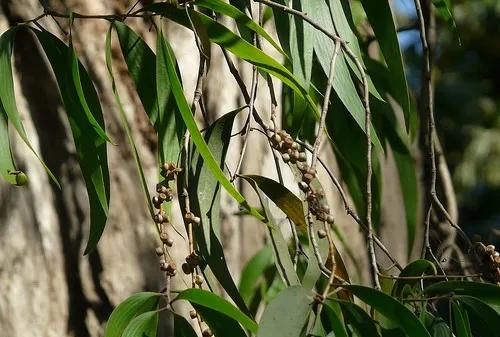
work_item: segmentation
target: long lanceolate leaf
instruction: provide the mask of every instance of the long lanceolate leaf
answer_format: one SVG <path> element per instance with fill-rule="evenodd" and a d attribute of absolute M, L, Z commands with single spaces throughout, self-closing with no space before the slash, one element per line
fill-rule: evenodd
<path fill-rule="evenodd" d="M 7 116 L 0 103 L 0 173 L 5 180 L 11 184 L 16 184 L 16 180 L 14 175 L 10 172 L 16 171 L 15 164 L 13 159 L 9 140 L 8 127 L 8 123 Z"/>
<path fill-rule="evenodd" d="M 190 197 L 191 211 L 200 216 L 201 220 L 201 226 L 196 226 L 194 230 L 195 240 L 203 258 L 220 284 L 238 307 L 245 312 L 249 312 L 234 282 L 226 262 L 222 245 L 220 239 L 221 225 L 220 212 L 220 185 L 212 173 L 212 169 L 200 154 L 197 147 L 191 155 L 191 161 L 188 174 L 188 188 Z M 204 139 L 219 168 L 223 168 L 230 140 L 234 119 L 241 108 L 224 115 L 212 124 L 204 133 Z M 178 181 L 179 191 L 184 187 L 184 181 L 180 175 Z M 213 289 L 217 286 L 207 277 L 207 284 Z M 185 207 L 182 197 L 180 198 L 181 208 Z M 207 270 L 203 272 L 207 276 Z"/>
<path fill-rule="evenodd" d="M 54 72 L 66 110 L 70 124 L 79 160 L 80 167 L 86 184 L 90 207 L 90 232 L 85 254 L 91 252 L 96 246 L 104 230 L 107 218 L 110 194 L 110 181 L 108 167 L 105 137 L 97 130 L 101 128 L 104 133 L 104 122 L 101 108 L 96 91 L 85 68 L 77 61 L 81 89 L 82 93 L 78 94 L 79 89 L 75 85 L 74 72 L 71 71 L 73 55 L 74 51 L 52 34 L 46 31 L 34 30 L 45 52 Z M 82 104 L 83 99 L 89 109 L 88 113 L 92 113 L 92 118 L 87 114 L 86 109 Z M 99 128 L 94 127 L 95 122 L 99 124 Z"/>
<path fill-rule="evenodd" d="M 254 216 L 259 219 L 263 219 L 262 215 L 255 209 L 250 206 L 246 200 L 226 177 L 214 158 L 198 128 L 191 111 L 188 103 L 184 95 L 182 87 L 175 68 L 175 60 L 173 59 L 173 55 L 167 54 L 166 61 L 168 73 L 168 80 L 170 81 L 171 89 L 175 99 L 178 108 L 186 126 L 190 133 L 191 138 L 197 149 L 214 176 L 219 182 L 237 202 L 246 209 Z M 168 44 L 168 41 L 164 41 Z"/>
<path fill-rule="evenodd" d="M 144 172 L 139 154 L 134 140 L 132 134 L 129 123 L 128 123 L 122 103 L 117 90 L 114 76 L 112 66 L 111 41 L 111 35 L 112 29 L 111 25 L 106 35 L 105 46 L 105 55 L 107 70 L 112 83 L 112 88 L 114 97 L 120 113 L 121 120 L 127 136 L 127 139 L 131 148 L 134 159 L 138 173 L 140 178 L 141 184 L 146 200 L 151 217 L 154 215 L 154 211 L 146 181 Z"/>
<path fill-rule="evenodd" d="M 197 11 L 189 10 L 189 15 L 196 18 L 206 29 L 210 41 L 214 42 L 240 58 L 256 66 L 261 70 L 270 74 L 276 77 L 304 98 L 311 106 L 314 111 L 319 115 L 316 104 L 297 78 L 287 69 L 277 61 L 240 37 L 227 28 L 216 21 Z M 189 18 L 185 11 L 173 8 L 168 6 L 164 6 L 157 10 L 163 15 L 176 22 L 188 28 L 192 28 Z"/>
<path fill-rule="evenodd" d="M 144 313 L 152 311 L 156 309 L 161 295 L 162 294 L 150 292 L 141 292 L 131 296 L 121 303 L 114 309 L 109 318 L 105 328 L 104 337 L 121 337 L 124 331 L 134 318 Z"/>
<path fill-rule="evenodd" d="M 212 293 L 205 290 L 192 288 L 182 291 L 175 299 L 175 301 L 180 300 L 187 300 L 194 306 L 200 309 L 202 316 L 206 309 L 214 311 L 226 317 L 231 319 L 232 322 L 236 321 L 246 329 L 256 334 L 258 327 L 257 323 L 229 302 L 215 294 Z M 222 330 L 229 330 L 226 332 L 232 332 L 229 326 L 225 328 L 222 326 Z"/>
<path fill-rule="evenodd" d="M 58 187 L 60 187 L 59 182 L 35 151 L 28 138 L 22 123 L 17 107 L 15 99 L 11 59 L 14 38 L 18 27 L 14 27 L 3 33 L 0 37 L 0 103 L 2 106 L 1 113 L 5 113 L 9 121 L 14 127 L 19 135 L 30 149 L 40 161 L 51 178 Z M 5 146 L 1 149 L 7 149 Z"/>
<path fill-rule="evenodd" d="M 399 45 L 394 20 L 388 0 L 363 0 L 361 1 L 374 32 L 387 65 L 392 77 L 392 84 L 396 94 L 395 98 L 401 106 L 403 110 L 405 118 L 405 122 L 407 130 L 412 129 L 410 122 L 415 120 L 410 115 L 411 111 L 409 97 L 408 88 L 405 75 L 401 51 Z"/>

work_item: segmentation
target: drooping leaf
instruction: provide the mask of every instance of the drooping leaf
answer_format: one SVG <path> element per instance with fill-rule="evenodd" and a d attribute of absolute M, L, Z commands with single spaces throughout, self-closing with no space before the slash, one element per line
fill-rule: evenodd
<path fill-rule="evenodd" d="M 260 279 L 263 275 L 266 269 L 273 266 L 273 255 L 271 247 L 267 245 L 263 248 L 249 260 L 243 269 L 241 275 L 239 289 L 241 296 L 247 305 L 249 305 L 255 292 L 255 288 L 258 284 Z"/>
<path fill-rule="evenodd" d="M 124 331 L 134 318 L 144 313 L 154 311 L 157 307 L 160 296 L 160 293 L 148 292 L 141 292 L 131 296 L 121 303 L 114 309 L 109 318 L 104 331 L 104 337 L 121 337 Z"/>
<path fill-rule="evenodd" d="M 129 145 L 130 146 L 138 174 L 140 179 L 141 185 L 151 217 L 154 215 L 154 210 L 148 188 L 141 160 L 134 140 L 132 134 L 130 126 L 127 120 L 123 106 L 117 90 L 112 65 L 111 38 L 112 27 L 111 25 L 106 35 L 105 46 L 105 57 L 108 74 L 112 83 L 112 88 L 115 101 L 118 107 L 122 124 L 126 134 Z"/>
<path fill-rule="evenodd" d="M 69 50 L 69 63 L 71 71 L 71 78 L 73 82 L 73 85 L 76 91 L 79 104 L 83 110 L 90 126 L 94 129 L 95 133 L 101 137 L 105 141 L 111 141 L 101 125 L 103 121 L 97 121 L 95 115 L 97 110 L 102 113 L 95 89 L 93 93 L 90 92 L 88 87 L 84 89 L 80 74 L 82 66 L 78 59 L 77 55 L 72 43 L 72 39 L 70 37 L 68 52 Z M 87 77 L 89 76 L 83 73 L 83 77 Z M 92 94 L 95 93 L 95 96 Z"/>
<path fill-rule="evenodd" d="M 262 51 L 238 36 L 226 27 L 218 22 L 199 12 L 188 9 L 190 17 L 196 17 L 199 22 L 206 28 L 210 41 L 219 45 L 236 56 L 256 66 L 261 70 L 274 76 L 280 80 L 304 98 L 316 113 L 319 117 L 319 112 L 317 109 L 316 104 L 309 95 L 307 90 L 301 85 L 299 80 L 287 69 L 277 61 Z M 185 11 L 168 7 L 168 10 L 158 10 L 161 14 L 178 23 L 190 29 L 191 25 Z"/>
<path fill-rule="evenodd" d="M 211 292 L 200 289 L 192 288 L 181 291 L 175 299 L 175 301 L 182 300 L 186 300 L 198 308 L 200 307 L 207 308 L 223 315 L 241 324 L 246 329 L 256 334 L 258 328 L 257 323 L 229 302 L 217 295 Z"/>
<path fill-rule="evenodd" d="M 184 317 L 177 314 L 174 314 L 174 336 L 177 337 L 196 337 L 198 336 L 196 332 L 193 328 L 192 326 Z"/>
<path fill-rule="evenodd" d="M 430 335 L 412 311 L 411 311 L 399 301 L 392 297 L 374 289 L 357 285 L 350 285 L 345 287 L 362 301 L 370 305 L 374 309 L 384 316 L 394 324 L 400 328 L 410 337 L 430 337 Z"/>
<path fill-rule="evenodd" d="M 106 143 L 90 120 L 78 94 L 71 69 L 72 65 L 68 64 L 68 60 L 72 60 L 73 51 L 54 35 L 46 31 L 34 30 L 51 65 L 55 75 L 66 110 L 70 124 L 79 160 L 80 167 L 86 184 L 90 207 L 90 231 L 85 253 L 90 253 L 96 246 L 104 230 L 106 222 L 110 196 L 110 182 L 107 159 Z M 82 93 L 87 103 L 93 118 L 104 132 L 104 121 L 101 108 L 97 94 L 89 75 L 81 63 L 78 63 L 78 70 Z"/>
<path fill-rule="evenodd" d="M 150 311 L 141 314 L 134 318 L 126 328 L 123 333 L 121 337 L 157 337 L 158 319 L 159 315 L 157 311 Z"/>
<path fill-rule="evenodd" d="M 275 263 L 278 270 L 283 278 L 286 285 L 291 286 L 301 284 L 295 271 L 293 263 L 291 259 L 287 244 L 279 227 L 275 222 L 273 217 L 270 211 L 268 201 L 251 176 L 246 176 L 242 176 L 252 186 L 258 195 L 265 215 L 265 220 L 273 249 L 275 259 Z"/>
<path fill-rule="evenodd" d="M 54 183 L 60 188 L 59 183 L 57 179 L 36 152 L 28 138 L 16 105 L 12 69 L 11 58 L 13 47 L 13 41 L 18 28 L 20 27 L 14 27 L 4 32 L 0 37 L 0 100 L 2 119 L 6 116 L 8 121 L 12 124 L 19 135 L 25 143 L 38 159 Z M 5 165 L 10 165 L 8 157 L 10 150 L 6 147 L 2 147 L 2 151 L 5 151 Z M 3 144 L 4 146 L 8 143 L 8 133 L 3 140 L 7 139 L 7 143 Z M 9 177 L 4 176 L 3 171 L 2 173 L 5 179 L 10 182 Z"/>
<path fill-rule="evenodd" d="M 270 199 L 293 221 L 296 226 L 301 227 L 302 230 L 305 230 L 306 224 L 304 213 L 303 205 L 302 201 L 285 186 L 269 178 L 258 175 L 246 175 L 245 178 L 248 178 L 254 181 L 262 192 Z"/>
<path fill-rule="evenodd" d="M 278 296 L 272 300 L 266 308 L 259 323 L 259 329 L 257 337 L 281 337 L 300 336 L 307 322 L 307 320 L 312 310 L 312 306 L 313 300 L 308 289 L 298 286 L 294 286 L 287 288 L 278 294 Z"/>
<path fill-rule="evenodd" d="M 158 118 L 158 106 L 156 80 L 156 68 L 155 55 L 143 39 L 139 36 L 130 28 L 125 24 L 119 21 L 114 21 L 113 25 L 117 33 L 123 55 L 127 65 L 129 73 L 135 85 L 139 97 L 152 125 L 156 125 Z"/>
<path fill-rule="evenodd" d="M 401 104 L 404 113 L 406 129 L 410 131 L 411 127 L 410 122 L 414 120 L 410 115 L 411 111 L 409 97 L 408 88 L 406 80 L 402 55 L 399 45 L 395 24 L 389 2 L 382 0 L 362 0 L 361 2 L 374 32 L 391 75 L 391 83 L 397 96 L 397 99 Z"/>
<path fill-rule="evenodd" d="M 358 40 L 356 35 L 348 22 L 347 15 L 352 14 L 345 12 L 346 8 L 343 6 L 342 1 L 329 0 L 328 3 L 335 28 L 340 37 L 346 41 L 360 63 L 364 67 L 362 55 Z M 384 101 L 384 99 L 379 92 L 373 83 L 369 74 L 366 74 L 370 93 L 379 100 Z M 362 81 L 362 77 L 360 72 L 354 61 L 350 58 L 346 58 L 351 70 L 357 75 L 358 80 Z"/>
<path fill-rule="evenodd" d="M 256 33 L 262 37 L 270 43 L 275 49 L 286 57 L 286 55 L 277 42 L 268 34 L 266 30 L 246 15 L 241 10 L 234 6 L 220 0 L 198 0 L 196 4 L 201 7 L 213 10 L 214 12 L 228 16 L 234 19 L 238 26 L 241 32 L 242 27 L 243 27 Z"/>
<path fill-rule="evenodd" d="M 346 60 L 347 56 L 342 50 L 336 59 L 335 70 L 335 76 L 333 80 L 333 88 L 340 100 L 361 130 L 365 130 L 365 110 L 362 102 L 350 73 Z M 323 70 L 324 74 L 329 74 L 331 61 L 335 48 L 335 43 L 329 37 L 322 33 L 315 33 L 314 51 Z M 310 18 L 327 30 L 331 32 L 336 32 L 334 27 L 328 6 L 325 1 L 310 1 L 308 6 L 310 6 Z M 380 148 L 380 142 L 375 132 L 372 132 L 372 140 L 375 145 Z"/>
<path fill-rule="evenodd" d="M 1 103 L 0 104 L 0 173 L 5 180 L 11 184 L 16 185 L 15 175 L 10 173 L 17 170 L 16 169 L 10 146 L 8 127 L 8 123 L 7 116 L 5 112 Z"/>
<path fill-rule="evenodd" d="M 432 0 L 433 5 L 435 6 L 437 10 L 436 13 L 439 17 L 445 21 L 456 37 L 458 41 L 458 44 L 461 45 L 461 42 L 457 27 L 452 12 L 452 6 L 450 2 L 450 0 Z"/>
<path fill-rule="evenodd" d="M 191 210 L 201 217 L 201 225 L 194 227 L 194 233 L 197 244 L 203 258 L 210 268 L 212 273 L 235 303 L 244 312 L 248 314 L 248 310 L 234 282 L 226 262 L 220 238 L 220 188 L 219 181 L 213 174 L 213 166 L 206 161 L 197 147 L 191 155 L 191 162 L 188 179 L 189 183 L 188 187 L 189 191 Z M 218 169 L 222 172 L 229 143 L 234 119 L 241 108 L 224 115 L 212 124 L 205 132 L 203 140 Z M 179 175 L 178 184 L 179 191 L 183 188 L 183 179 Z M 181 208 L 184 202 L 181 197 Z"/>
<path fill-rule="evenodd" d="M 161 163 L 176 162 L 178 158 L 180 151 L 182 139 L 184 135 L 185 129 L 182 119 L 176 107 L 174 98 L 171 91 L 171 87 L 168 75 L 166 55 L 169 54 L 171 59 L 176 60 L 173 56 L 173 52 L 168 44 L 166 43 L 161 28 L 157 35 L 156 79 L 156 87 L 158 103 L 158 119 L 154 129 L 157 131 L 159 144 L 159 155 Z M 179 74 L 178 68 L 177 73 Z"/>
<path fill-rule="evenodd" d="M 355 304 L 347 301 L 335 300 L 337 302 L 341 305 L 343 315 L 346 326 L 351 328 L 356 334 L 356 336 L 362 337 L 367 336 L 376 337 L 380 336 L 374 323 L 372 319 L 362 308 Z"/>
<path fill-rule="evenodd" d="M 469 281 L 445 281 L 441 282 L 435 283 L 423 289 L 426 295 L 432 296 L 449 294 L 464 295 L 475 297 L 487 303 L 496 309 L 500 314 L 500 287 L 496 285 Z"/>
<path fill-rule="evenodd" d="M 190 133 L 191 138 L 197 149 L 204 161 L 204 164 L 209 168 L 213 175 L 234 199 L 252 215 L 258 219 L 262 219 L 262 215 L 257 210 L 250 206 L 246 200 L 226 177 L 219 165 L 214 158 L 198 128 L 186 99 L 175 68 L 175 61 L 173 58 L 174 55 L 166 54 L 166 64 L 168 73 L 168 77 L 173 95 L 177 106 L 186 126 Z M 168 47 L 168 41 L 165 41 L 167 45 Z"/>
<path fill-rule="evenodd" d="M 454 330 L 457 337 L 472 337 L 472 333 L 471 330 L 468 316 L 467 311 L 463 309 L 462 305 L 458 302 L 452 299 L 451 305 L 453 316 L 453 320 Z"/>
<path fill-rule="evenodd" d="M 324 309 L 323 309 L 330 324 L 335 337 L 348 337 L 343 318 L 341 309 L 338 303 L 333 301 L 327 300 L 324 305 Z"/>
<path fill-rule="evenodd" d="M 500 331 L 496 327 L 500 327 L 500 316 L 499 312 L 482 300 L 476 297 L 464 295 L 453 296 L 453 300 L 459 301 L 467 311 L 469 316 L 472 329 L 480 332 L 482 336 L 491 336 L 496 337 L 500 336 Z"/>
<path fill-rule="evenodd" d="M 400 279 L 397 279 L 393 287 L 392 292 L 392 296 L 397 297 L 403 297 L 403 291 L 407 286 L 412 287 L 416 286 L 420 283 L 420 279 L 406 279 L 403 277 L 419 277 L 423 275 L 436 275 L 436 269 L 434 264 L 427 260 L 420 259 L 410 263 L 403 269 L 399 275 Z"/>

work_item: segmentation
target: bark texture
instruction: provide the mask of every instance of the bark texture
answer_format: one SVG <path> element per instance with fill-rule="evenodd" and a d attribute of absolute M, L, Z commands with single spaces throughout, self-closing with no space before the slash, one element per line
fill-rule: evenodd
<path fill-rule="evenodd" d="M 14 151 L 18 165 L 30 176 L 30 184 L 24 188 L 16 188 L 0 182 L 0 319 L 1 335 L 13 337 L 101 336 L 105 322 L 114 307 L 132 293 L 143 290 L 155 291 L 162 288 L 164 280 L 158 269 L 154 250 L 157 240 L 141 191 L 132 156 L 119 120 L 104 62 L 104 36 L 108 27 L 103 20 L 76 20 L 74 42 L 80 58 L 91 75 L 100 97 L 108 131 L 116 146 L 107 146 L 111 178 L 111 202 L 107 227 L 96 251 L 88 256 L 82 256 L 88 233 L 89 215 L 87 197 L 67 119 L 52 72 L 32 35 L 22 30 L 16 40 L 14 57 L 16 100 L 30 140 L 61 182 L 60 190 L 50 182 L 41 166 L 18 137 L 12 133 Z M 223 195 L 223 240 L 231 270 L 236 281 L 245 262 L 263 245 L 266 235 L 265 226 L 245 218 L 234 216 L 237 206 L 229 197 Z M 118 48 L 114 45 L 115 69 L 119 90 L 145 168 L 149 185 L 153 191 L 157 172 L 154 152 L 156 147 L 153 133 L 121 58 Z M 218 48 L 214 46 L 210 70 L 205 86 L 210 122 L 243 104 L 237 87 Z M 176 25 L 168 25 L 168 32 L 178 59 L 187 99 L 192 100 L 198 68 L 198 53 L 191 32 Z M 352 260 L 347 264 L 356 280 L 366 279 L 366 252 L 363 234 L 345 213 L 335 190 L 330 190 L 327 195 L 335 210 L 336 218 L 347 239 L 361 273 L 357 273 Z M 61 12 L 70 10 L 90 14 L 125 12 L 133 1 L 117 0 L 94 1 L 80 0 L 48 1 L 49 6 Z M 43 11 L 37 0 L 0 0 L 0 33 L 13 24 L 38 16 Z M 261 174 L 277 179 L 272 159 L 263 137 L 252 135 L 242 172 Z M 149 31 L 151 23 L 140 18 L 128 22 L 154 47 L 154 32 Z M 265 82 L 261 78 L 257 106 L 267 121 L 270 103 Z M 187 242 L 172 231 L 175 241 L 174 258 L 180 263 L 187 254 Z M 235 163 L 240 151 L 241 140 L 236 136 L 230 148 L 231 163 Z M 61 34 L 53 19 L 46 18 L 40 22 L 49 30 Z M 245 64 L 241 72 L 250 87 L 251 69 Z M 239 118 L 233 130 L 240 130 L 246 118 L 246 111 Z M 336 166 L 331 152 L 325 155 L 334 171 Z M 173 289 L 183 288 L 184 284 L 179 275 Z M 292 189 L 298 190 L 289 172 L 287 178 Z M 173 218 L 178 230 L 184 232 L 179 218 Z M 251 194 L 248 186 L 242 185 L 240 189 Z M 331 185 L 325 175 L 323 185 Z M 62 27 L 67 27 L 65 20 L 59 20 Z M 288 223 L 284 222 L 283 231 L 287 230 Z"/>

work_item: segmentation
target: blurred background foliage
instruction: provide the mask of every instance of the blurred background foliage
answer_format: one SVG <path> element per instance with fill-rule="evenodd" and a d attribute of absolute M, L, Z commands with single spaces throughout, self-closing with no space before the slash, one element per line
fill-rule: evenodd
<path fill-rule="evenodd" d="M 434 51 L 435 108 L 437 129 L 452 176 L 458 199 L 460 223 L 469 235 L 480 235 L 484 242 L 500 245 L 500 43 L 500 1 L 496 0 L 453 1 L 453 9 L 461 44 L 445 22 L 437 20 L 437 33 Z M 420 74 L 421 46 L 417 29 L 410 29 L 400 33 L 401 44 L 404 49 L 409 82 L 414 92 L 418 93 L 420 86 Z M 401 26 L 416 19 L 412 0 L 397 0 L 395 6 Z"/>

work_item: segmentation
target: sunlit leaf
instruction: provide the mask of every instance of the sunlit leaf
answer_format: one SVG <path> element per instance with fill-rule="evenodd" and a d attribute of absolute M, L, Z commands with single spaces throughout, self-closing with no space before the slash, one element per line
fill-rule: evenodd
<path fill-rule="evenodd" d="M 289 287 L 282 291 L 278 295 L 265 309 L 260 322 L 257 337 L 283 337 L 300 336 L 303 329 L 312 310 L 312 306 L 313 300 L 309 290 L 298 285 L 293 287 Z"/>
<path fill-rule="evenodd" d="M 399 301 L 392 297 L 374 289 L 362 286 L 354 285 L 350 285 L 345 287 L 362 301 L 370 305 L 374 309 L 391 321 L 395 325 L 402 329 L 409 337 L 430 337 L 428 332 L 415 315 L 415 314 Z"/>
<path fill-rule="evenodd" d="M 404 113 L 407 131 L 411 129 L 410 122 L 414 120 L 410 115 L 411 111 L 410 106 L 408 88 L 406 80 L 402 55 L 399 46 L 395 24 L 389 2 L 382 0 L 361 0 L 369 21 L 372 27 L 391 75 L 391 82 L 397 97 L 396 99 L 400 102 Z"/>
<path fill-rule="evenodd" d="M 105 56 L 108 73 L 112 83 L 112 88 L 115 101 L 118 107 L 122 124 L 127 136 L 127 139 L 130 145 L 137 171 L 140 179 L 141 185 L 150 214 L 152 217 L 154 214 L 154 210 L 146 181 L 141 159 L 137 150 L 137 147 L 133 138 L 130 126 L 127 120 L 123 106 L 117 90 L 114 76 L 112 66 L 111 36 L 111 25 L 106 36 L 105 45 Z"/>
<path fill-rule="evenodd" d="M 0 173 L 6 181 L 11 184 L 16 185 L 15 175 L 10 173 L 17 170 L 16 169 L 10 146 L 8 127 L 8 123 L 7 116 L 5 112 L 1 103 L 0 104 Z"/>
<path fill-rule="evenodd" d="M 141 292 L 131 296 L 121 303 L 114 309 L 106 324 L 104 333 L 104 337 L 121 337 L 124 331 L 134 318 L 144 313 L 152 311 L 156 309 L 160 297 L 160 293 L 148 292 Z"/>
<path fill-rule="evenodd" d="M 201 154 L 197 147 L 191 155 L 191 163 L 188 175 L 191 210 L 201 217 L 201 226 L 196 226 L 194 232 L 197 244 L 203 257 L 214 275 L 228 294 L 242 311 L 248 313 L 245 303 L 237 289 L 227 265 L 220 237 L 221 226 L 220 211 L 220 188 L 219 181 L 213 174 L 213 169 Z M 224 115 L 216 121 L 205 131 L 203 139 L 206 144 L 208 150 L 219 170 L 223 169 L 234 120 L 237 114 L 242 109 L 238 109 Z M 178 189 L 182 190 L 183 178 L 179 175 Z M 183 198 L 180 198 L 181 207 L 185 207 Z"/>
<path fill-rule="evenodd" d="M 70 124 L 79 160 L 80 167 L 86 184 L 90 207 L 90 231 L 85 254 L 90 253 L 96 246 L 105 228 L 110 197 L 110 182 L 107 159 L 106 143 L 92 123 L 77 92 L 69 60 L 74 61 L 72 56 L 74 52 L 55 36 L 47 31 L 34 30 L 51 65 L 55 75 L 66 110 Z M 94 119 L 99 125 L 104 132 L 104 121 L 101 108 L 95 88 L 87 72 L 79 62 L 78 70 L 82 92 Z"/>
<path fill-rule="evenodd" d="M 157 337 L 158 319 L 159 315 L 157 311 L 150 311 L 139 315 L 133 319 L 123 332 L 122 337 Z"/>
<path fill-rule="evenodd" d="M 259 188 L 254 180 L 249 176 L 240 176 L 243 178 L 252 186 L 258 195 L 265 215 L 265 221 L 270 237 L 275 258 L 275 263 L 277 268 L 284 280 L 287 286 L 292 286 L 300 284 L 297 274 L 295 271 L 293 263 L 291 259 L 287 244 L 279 227 L 275 222 L 269 208 L 269 204 L 267 199 Z"/>
<path fill-rule="evenodd" d="M 240 280 L 239 291 L 242 297 L 248 306 L 250 301 L 251 301 L 255 291 L 255 287 L 258 286 L 259 280 L 263 275 L 266 269 L 274 265 L 273 262 L 273 253 L 271 247 L 267 245 L 263 248 L 249 260 L 245 266 L 242 271 Z"/>
<path fill-rule="evenodd" d="M 32 152 L 33 152 L 43 166 L 50 177 L 56 185 L 60 188 L 59 182 L 36 152 L 28 138 L 16 105 L 12 69 L 11 58 L 13 47 L 13 41 L 18 28 L 20 27 L 14 27 L 3 33 L 0 37 L 0 105 L 2 105 L 0 113 L 3 114 L 2 119 L 6 116 L 8 121 L 12 124 L 19 135 Z M 7 147 L 2 147 L 2 151 L 6 151 L 4 160 L 6 160 L 4 165 L 10 165 L 7 152 L 10 152 Z M 4 136 L 3 143 L 7 139 L 8 143 L 8 134 L 6 134 L 7 138 Z M 10 182 L 9 178 L 5 176 L 3 171 L 2 175 Z"/>
<path fill-rule="evenodd" d="M 419 279 L 405 279 L 405 277 L 419 277 L 423 275 L 436 275 L 436 269 L 433 263 L 427 260 L 420 259 L 410 263 L 403 269 L 399 275 L 400 279 L 397 279 L 393 287 L 392 292 L 392 296 L 399 297 L 403 297 L 403 291 L 406 286 L 413 287 L 421 283 Z"/>
<path fill-rule="evenodd" d="M 187 300 L 193 305 L 210 309 L 219 313 L 238 322 L 246 329 L 256 334 L 258 328 L 257 323 L 229 302 L 217 295 L 211 292 L 200 289 L 192 288 L 181 291 L 175 299 L 175 301 L 182 300 Z"/>

